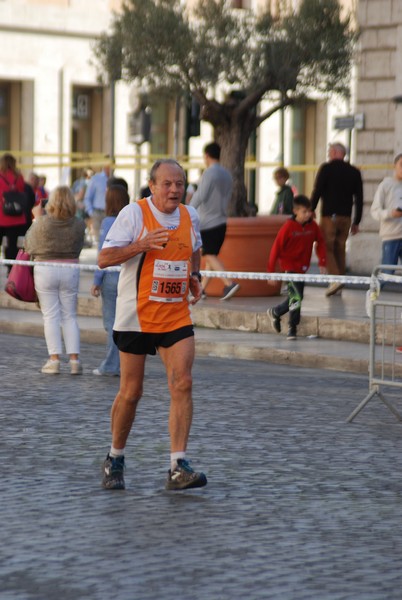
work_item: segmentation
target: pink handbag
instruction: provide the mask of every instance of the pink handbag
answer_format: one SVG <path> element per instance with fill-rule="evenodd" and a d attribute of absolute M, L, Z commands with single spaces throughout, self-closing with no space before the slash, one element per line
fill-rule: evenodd
<path fill-rule="evenodd" d="M 35 289 L 33 273 L 33 266 L 14 264 L 11 269 L 6 282 L 5 291 L 11 296 L 21 301 L 28 302 L 37 302 L 38 300 Z M 16 260 L 29 261 L 31 256 L 23 250 L 19 250 L 17 255 Z"/>

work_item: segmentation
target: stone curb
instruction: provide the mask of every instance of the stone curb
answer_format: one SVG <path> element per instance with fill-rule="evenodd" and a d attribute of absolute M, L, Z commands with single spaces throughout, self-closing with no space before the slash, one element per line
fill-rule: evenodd
<path fill-rule="evenodd" d="M 209 340 L 199 339 L 195 341 L 198 355 L 263 361 L 279 364 L 311 368 L 317 368 L 363 374 L 368 372 L 368 359 L 347 357 L 340 347 L 338 355 L 327 355 L 320 353 L 307 353 L 302 351 L 276 348 L 268 344 L 262 347 L 245 340 L 240 343 L 216 339 Z M 193 318 L 196 326 L 200 328 L 227 331 L 262 334 L 272 334 L 271 324 L 265 312 L 260 312 L 220 309 L 215 306 L 208 307 L 200 305 L 192 309 Z M 348 320 L 325 317 L 314 317 L 304 316 L 299 331 L 301 337 L 311 336 L 343 343 L 353 342 L 367 345 L 369 341 L 369 320 Z M 43 337 L 43 326 L 36 315 L 32 322 L 0 319 L 0 333 Z M 82 296 L 78 298 L 78 313 L 80 317 L 101 318 L 101 300 L 90 297 Z M 0 292 L 0 308 L 27 311 L 40 312 L 34 303 L 23 303 L 12 298 L 4 292 Z M 82 341 L 91 344 L 106 344 L 106 334 L 102 328 L 80 326 Z M 385 336 L 390 344 L 396 339 L 402 339 L 402 327 L 385 327 Z M 391 368 L 392 364 L 385 364 L 387 370 Z M 399 369 L 399 365 L 393 366 Z"/>
<path fill-rule="evenodd" d="M 215 329 L 230 330 L 254 333 L 272 333 L 270 322 L 265 312 L 260 312 L 220 309 L 198 305 L 192 308 L 192 315 L 196 326 Z M 299 331 L 301 336 L 315 336 L 326 339 L 364 343 L 369 343 L 370 332 L 368 319 L 362 320 L 348 320 L 325 317 L 315 317 L 303 316 Z M 80 296 L 78 300 L 78 306 L 77 311 L 79 316 L 101 317 L 101 300 L 88 296 Z M 25 303 L 14 299 L 4 292 L 0 292 L 0 308 L 6 308 L 33 311 L 39 311 L 35 303 Z M 402 324 L 399 336 L 402 340 Z"/>
<path fill-rule="evenodd" d="M 287 365 L 310 368 L 314 368 L 364 374 L 368 373 L 368 361 L 363 359 L 351 359 L 348 357 L 318 354 L 307 354 L 302 351 L 293 351 L 273 348 L 271 347 L 261 348 L 243 344 L 233 344 L 225 342 L 218 343 L 214 342 L 198 341 L 195 346 L 198 354 L 204 356 L 214 356 L 222 358 L 234 358 L 248 360 L 256 360 L 276 364 Z"/>
<path fill-rule="evenodd" d="M 19 335 L 23 335 L 35 337 L 44 337 L 44 332 L 43 325 L 39 323 L 15 322 L 0 320 L 0 333 Z M 80 337 L 82 342 L 93 344 L 106 344 L 106 332 L 103 330 L 80 328 Z"/>
<path fill-rule="evenodd" d="M 223 358 L 233 358 L 247 360 L 255 360 L 269 362 L 276 364 L 288 365 L 311 368 L 317 368 L 354 373 L 367 373 L 368 367 L 368 360 L 352 359 L 340 356 L 329 356 L 322 354 L 307 354 L 302 351 L 286 350 L 269 347 L 257 347 L 247 343 L 232 343 L 225 341 L 215 341 L 196 340 L 196 353 L 201 356 L 213 356 Z M 0 333 L 38 337 L 44 337 L 43 325 L 39 323 L 16 322 L 0 320 Z M 81 342 L 92 344 L 106 344 L 106 333 L 102 330 L 80 328 Z"/>

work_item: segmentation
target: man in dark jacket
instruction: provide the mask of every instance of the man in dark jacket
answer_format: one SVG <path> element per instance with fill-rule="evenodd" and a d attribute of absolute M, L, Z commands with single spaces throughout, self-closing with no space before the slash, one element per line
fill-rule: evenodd
<path fill-rule="evenodd" d="M 321 197 L 321 214 L 320 225 L 326 244 L 328 274 L 345 275 L 346 265 L 345 247 L 349 232 L 354 236 L 358 231 L 358 227 L 361 220 L 363 207 L 363 185 L 360 171 L 345 160 L 346 150 L 342 144 L 335 143 L 329 145 L 329 162 L 324 163 L 320 168 L 317 174 L 311 199 L 312 209 L 316 209 L 318 202 Z M 331 296 L 344 286 L 340 283 L 331 283 L 326 292 L 326 296 Z M 352 217 L 353 205 L 354 209 L 353 222 Z"/>

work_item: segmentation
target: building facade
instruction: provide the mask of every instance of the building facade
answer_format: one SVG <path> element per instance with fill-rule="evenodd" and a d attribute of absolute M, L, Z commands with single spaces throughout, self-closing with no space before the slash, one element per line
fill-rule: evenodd
<path fill-rule="evenodd" d="M 2 45 L 0 61 L 0 150 L 15 150 L 25 173 L 33 169 L 47 174 L 49 189 L 62 182 L 71 182 L 80 166 L 86 166 L 85 154 L 99 155 L 99 167 L 107 154 L 118 157 L 116 174 L 126 178 L 134 196 L 146 181 L 148 162 L 140 157 L 163 155 L 190 156 L 189 180 L 196 183 L 202 168 L 202 147 L 214 135 L 209 123 L 201 123 L 199 135 L 188 137 L 186 108 L 162 100 L 152 106 L 151 140 L 140 144 L 132 125 L 132 116 L 138 103 L 139 91 L 120 81 L 115 84 L 114 95 L 110 86 L 100 83 L 92 52 L 94 42 L 102 31 L 107 31 L 112 18 L 112 11 L 120 6 L 120 0 L 2 0 L 0 4 L 0 34 Z M 365 191 L 365 210 L 360 234 L 349 241 L 348 262 L 352 272 L 369 273 L 379 260 L 378 224 L 370 220 L 369 209 L 377 184 L 387 174 L 394 155 L 401 150 L 402 124 L 402 77 L 397 61 L 402 45 L 402 0 L 342 0 L 343 7 L 355 16 L 361 33 L 351 101 L 314 97 L 297 107 L 279 112 L 261 125 L 250 145 L 250 158 L 258 164 L 251 192 L 261 214 L 268 213 L 275 196 L 275 185 L 271 177 L 275 166 L 283 162 L 290 170 L 293 182 L 300 192 L 310 195 L 317 166 L 326 160 L 328 142 L 338 140 L 350 147 L 351 161 L 362 167 Z M 295 8 L 300 0 L 232 0 L 233 9 L 258 9 L 268 4 L 274 12 L 282 8 Z M 335 128 L 335 116 L 361 114 L 364 122 L 364 129 L 340 130 Z"/>
<path fill-rule="evenodd" d="M 71 153 L 109 153 L 113 150 L 122 154 L 133 154 L 133 146 L 127 142 L 126 116 L 129 110 L 127 85 L 118 85 L 116 91 L 116 103 L 123 109 L 112 118 L 110 87 L 99 83 L 96 68 L 93 63 L 92 46 L 100 32 L 108 28 L 115 3 L 108 0 L 15 0 L 0 2 L 0 30 L 2 53 L 0 60 L 0 150 L 11 150 L 16 153 L 25 174 L 32 169 L 47 174 L 50 189 L 61 182 L 67 182 L 74 175 L 71 171 Z M 114 139 L 112 144 L 112 124 L 114 120 Z M 84 158 L 81 166 L 87 166 Z"/>
<path fill-rule="evenodd" d="M 350 267 L 352 271 L 360 273 L 370 273 L 375 265 L 379 264 L 381 257 L 378 224 L 370 216 L 370 208 L 377 186 L 382 179 L 392 173 L 392 165 L 394 156 L 402 151 L 402 73 L 397 59 L 402 55 L 402 2 L 398 0 L 359 0 L 357 15 L 360 31 L 359 50 L 356 79 L 356 111 L 364 115 L 364 129 L 355 133 L 356 163 L 362 167 L 364 184 L 365 202 L 360 234 L 351 240 L 350 249 Z"/>

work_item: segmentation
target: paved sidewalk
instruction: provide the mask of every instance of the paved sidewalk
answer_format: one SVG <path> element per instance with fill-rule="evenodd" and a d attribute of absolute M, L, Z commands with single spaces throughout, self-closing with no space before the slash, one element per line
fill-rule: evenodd
<path fill-rule="evenodd" d="M 293 365 L 367 374 L 369 353 L 369 320 L 365 314 L 366 288 L 346 287 L 340 296 L 325 298 L 325 288 L 308 285 L 305 289 L 299 337 L 296 342 L 288 342 L 285 336 L 274 334 L 265 310 L 280 301 L 280 297 L 249 298 L 235 297 L 224 303 L 218 298 L 208 298 L 198 303 L 193 310 L 196 333 L 197 352 L 201 355 L 261 360 L 278 364 Z M 35 306 L 14 301 L 4 292 L 0 292 L 0 333 L 15 333 L 43 337 L 43 324 L 41 315 Z M 79 308 L 79 321 L 82 341 L 103 345 L 106 339 L 101 318 L 101 299 L 94 299 L 90 294 L 93 273 L 82 271 L 80 281 Z M 387 365 L 402 375 L 402 355 L 396 355 L 390 345 L 385 350 L 384 358 Z M 93 265 L 96 260 L 96 249 L 85 249 L 81 256 L 81 263 Z M 391 302 L 400 302 L 400 291 L 396 287 L 383 293 L 385 299 Z M 402 322 L 395 325 L 396 344 L 402 343 Z M 0 267 L 0 291 L 4 286 L 5 268 Z M 283 332 L 288 329 L 283 318 Z"/>
<path fill-rule="evenodd" d="M 311 367 L 367 374 L 369 353 L 369 320 L 364 313 L 365 292 L 361 290 L 345 290 L 343 296 L 334 299 L 329 307 L 325 305 L 322 288 L 310 288 L 306 292 L 299 338 L 296 342 L 286 341 L 286 336 L 273 333 L 266 312 L 266 307 L 277 303 L 279 298 L 234 298 L 226 303 L 213 298 L 199 303 L 194 310 L 197 352 L 201 355 L 263 360 L 273 363 Z M 36 307 L 25 305 L 25 310 L 0 307 L 0 333 L 9 333 L 43 337 L 43 320 L 40 311 L 31 309 Z M 78 319 L 83 342 L 105 345 L 106 337 L 100 315 L 101 304 L 99 299 L 94 301 L 82 294 L 79 301 L 83 304 L 83 312 L 92 312 L 95 305 L 97 315 L 81 314 Z M 402 367 L 402 355 L 395 355 L 392 346 L 385 348 L 385 362 Z M 397 340 L 402 340 L 402 325 L 396 328 Z M 0 294 L 0 302 L 7 294 Z M 393 293 L 389 297 L 399 298 Z M 21 304 L 14 300 L 14 306 Z M 5 302 L 11 301 L 7 295 Z M 316 310 L 317 315 L 311 315 Z"/>
<path fill-rule="evenodd" d="M 365 600 L 399 600 L 401 596 L 402 526 L 402 429 L 383 405 L 374 400 L 351 425 L 345 423 L 346 417 L 368 390 L 365 376 L 273 365 L 264 362 L 197 357 L 194 369 L 195 416 L 188 454 L 197 468 L 204 468 L 210 482 L 205 489 L 182 493 L 163 491 L 169 452 L 167 428 L 168 400 L 164 373 L 158 356 L 147 360 L 145 391 L 127 449 L 126 492 L 109 492 L 100 488 L 100 466 L 109 445 L 109 411 L 119 380 L 94 377 L 89 374 L 103 356 L 102 346 L 83 344 L 84 376 L 45 376 L 38 372 L 44 357 L 44 339 L 0 334 L 2 387 L 0 450 L 3 460 L 0 494 L 2 517 L 0 555 L 0 600 Z"/>

